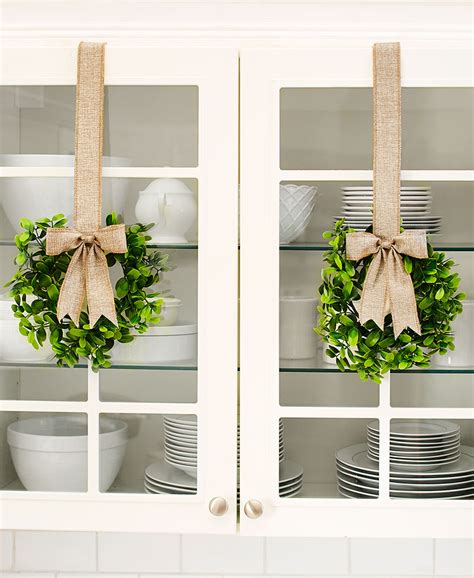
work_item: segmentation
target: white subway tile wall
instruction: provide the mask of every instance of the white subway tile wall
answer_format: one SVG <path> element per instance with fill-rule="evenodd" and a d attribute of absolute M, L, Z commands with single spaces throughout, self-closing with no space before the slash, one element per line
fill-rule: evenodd
<path fill-rule="evenodd" d="M 361 578 L 412 578 L 420 576 L 435 578 L 472 578 L 474 574 L 474 540 L 389 539 L 275 538 L 257 538 L 237 536 L 175 535 L 73 532 L 0 531 L 0 578 L 139 578 L 143 575 L 147 578 L 241 578 L 313 576 L 319 578 L 339 578 L 350 576 Z"/>

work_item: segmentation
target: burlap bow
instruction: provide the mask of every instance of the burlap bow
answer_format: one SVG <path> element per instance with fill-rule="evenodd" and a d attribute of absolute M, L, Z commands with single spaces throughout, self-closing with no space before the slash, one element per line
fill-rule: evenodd
<path fill-rule="evenodd" d="M 85 297 L 87 300 L 90 326 L 93 326 L 102 314 L 117 326 L 117 320 L 114 299 L 114 295 L 109 276 L 106 253 L 124 253 L 127 249 L 124 225 L 113 225 L 98 230 L 90 234 L 84 234 L 74 229 L 62 228 L 53 228 L 48 230 L 46 241 L 46 251 L 48 255 L 56 255 L 76 249 L 69 264 L 60 292 L 57 309 L 58 319 L 63 319 L 68 313 L 74 324 L 79 325 L 79 319 Z"/>
<path fill-rule="evenodd" d="M 362 232 L 349 234 L 346 239 L 346 253 L 348 259 L 357 261 L 370 255 L 374 255 L 366 276 L 361 298 L 357 305 L 360 323 L 363 324 L 371 319 L 383 330 L 384 324 L 384 318 L 390 311 L 392 315 L 394 334 L 396 338 L 407 326 L 420 335 L 421 329 L 418 317 L 414 289 L 410 275 L 405 270 L 402 255 L 418 258 L 427 258 L 426 231 L 407 231 L 394 237 L 391 241 L 383 240 L 371 233 Z"/>
<path fill-rule="evenodd" d="M 365 232 L 350 233 L 346 238 L 346 254 L 348 259 L 357 261 L 370 255 L 374 255 L 367 274 L 360 301 L 355 302 L 361 325 L 371 319 L 383 330 L 385 316 L 391 312 L 395 338 L 408 326 L 417 333 L 421 333 L 413 285 L 410 275 L 405 271 L 402 254 L 417 258 L 427 258 L 426 231 L 407 231 L 400 234 L 400 172 L 401 150 L 401 99 L 400 76 L 400 45 L 396 43 L 374 44 L 373 65 L 374 79 L 373 102 L 373 234 Z"/>
<path fill-rule="evenodd" d="M 73 322 L 78 325 L 85 297 L 87 300 L 90 326 L 94 326 L 101 314 L 117 325 L 114 295 L 109 276 L 106 253 L 125 253 L 127 249 L 125 225 L 113 225 L 101 229 L 102 197 L 102 159 L 104 80 L 104 64 L 105 44 L 81 43 L 78 50 L 78 70 L 76 96 L 76 132 L 75 155 L 74 208 L 74 228 L 48 228 L 46 239 L 46 254 L 55 255 L 76 249 L 68 267 L 60 292 L 56 316 L 61 320 L 68 314 Z"/>

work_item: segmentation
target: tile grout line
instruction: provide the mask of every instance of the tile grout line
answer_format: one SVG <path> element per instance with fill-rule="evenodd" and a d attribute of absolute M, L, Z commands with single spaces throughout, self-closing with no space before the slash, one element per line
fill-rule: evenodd
<path fill-rule="evenodd" d="M 179 549 L 178 547 L 179 555 L 179 562 L 178 566 L 179 570 L 179 574 L 183 574 L 183 536 L 181 533 L 179 536 Z"/>
<path fill-rule="evenodd" d="M 16 570 L 16 557 L 17 559 L 16 552 L 16 541 L 17 535 L 16 537 L 17 531 L 13 529 L 12 534 L 12 559 L 11 568 L 12 570 Z"/>
<path fill-rule="evenodd" d="M 95 532 L 95 571 L 98 572 L 99 572 L 99 533 L 97 532 Z"/>
<path fill-rule="evenodd" d="M 435 539 L 433 539 L 432 558 L 432 572 L 434 577 L 436 574 L 436 556 L 437 544 L 437 540 Z"/>
<path fill-rule="evenodd" d="M 264 536 L 263 541 L 263 575 L 267 575 L 267 542 L 268 538 Z"/>
<path fill-rule="evenodd" d="M 346 537 L 347 543 L 347 573 L 350 577 L 352 574 L 352 539 L 348 537 Z"/>

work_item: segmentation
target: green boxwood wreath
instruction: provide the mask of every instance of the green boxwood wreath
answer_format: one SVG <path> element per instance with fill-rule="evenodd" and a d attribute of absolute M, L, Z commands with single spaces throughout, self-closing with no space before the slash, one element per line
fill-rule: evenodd
<path fill-rule="evenodd" d="M 102 316 L 93 327 L 89 326 L 88 311 L 81 312 L 78 328 L 68 317 L 59 322 L 55 312 L 60 288 L 74 251 L 55 256 L 47 256 L 46 251 L 46 232 L 49 227 L 65 227 L 68 220 L 60 213 L 50 219 L 44 218 L 35 223 L 23 218 L 20 223 L 24 231 L 14 237 L 19 252 L 15 260 L 18 270 L 6 285 L 11 287 L 10 292 L 16 302 L 11 306 L 19 322 L 19 330 L 36 350 L 49 340 L 58 366 L 75 366 L 81 357 L 90 358 L 94 370 L 111 367 L 110 352 L 115 342 L 126 343 L 133 341 L 133 332 L 145 333 L 150 325 L 158 323 L 162 303 L 159 292 L 150 292 L 150 288 L 158 284 L 162 272 L 169 270 L 168 255 L 147 247 L 146 242 L 152 238 L 145 234 L 153 225 L 136 224 L 126 227 L 126 234 L 128 250 L 126 254 L 107 254 L 109 268 L 117 264 L 121 267 L 122 275 L 115 285 L 115 301 L 118 323 L 118 327 Z M 117 216 L 113 213 L 106 218 L 107 225 L 118 224 Z"/>
<path fill-rule="evenodd" d="M 430 366 L 430 357 L 435 354 L 444 354 L 455 348 L 451 323 L 462 310 L 462 301 L 466 296 L 458 291 L 460 276 L 452 270 L 455 265 L 454 261 L 447 259 L 445 254 L 437 251 L 428 243 L 428 259 L 412 259 L 407 256 L 403 257 L 406 271 L 411 274 L 414 287 L 422 331 L 421 337 L 408 328 L 395 339 L 390 314 L 386 317 L 383 331 L 371 320 L 360 326 L 353 302 L 360 298 L 363 285 L 372 257 L 368 257 L 358 262 L 350 261 L 346 259 L 346 235 L 354 230 L 344 225 L 344 220 L 339 220 L 332 231 L 326 231 L 323 235 L 331 247 L 324 255 L 324 260 L 327 264 L 321 272 L 323 282 L 319 289 L 320 298 L 318 326 L 314 329 L 329 346 L 326 352 L 330 357 L 334 358 L 340 371 L 356 371 L 362 380 L 371 380 L 380 384 L 383 374 L 391 370 L 405 370 L 413 367 L 426 368 Z"/>

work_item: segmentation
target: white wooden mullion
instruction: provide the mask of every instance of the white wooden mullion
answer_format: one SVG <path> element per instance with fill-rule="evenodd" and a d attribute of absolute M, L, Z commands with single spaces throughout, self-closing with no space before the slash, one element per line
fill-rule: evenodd
<path fill-rule="evenodd" d="M 99 407 L 100 387 L 100 373 L 92 371 L 92 362 L 89 360 L 87 373 L 88 393 L 87 409 L 88 445 L 88 493 L 95 494 L 99 491 L 99 471 L 100 467 L 99 446 L 99 433 L 100 435 L 99 420 L 100 411 Z"/>
<path fill-rule="evenodd" d="M 390 419 L 391 415 L 390 410 L 390 373 L 387 373 L 382 379 L 379 389 L 379 415 L 378 419 L 379 423 L 379 499 L 389 499 L 390 489 L 389 473 L 390 467 Z"/>

